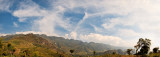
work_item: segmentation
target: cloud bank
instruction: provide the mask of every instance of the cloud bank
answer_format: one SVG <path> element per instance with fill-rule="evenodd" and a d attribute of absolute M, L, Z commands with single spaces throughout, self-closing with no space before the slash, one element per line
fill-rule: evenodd
<path fill-rule="evenodd" d="M 160 5 L 158 0 L 91 0 L 93 1 L 87 0 L 64 0 L 52 1 L 48 0 L 49 7 L 43 7 L 37 3 L 31 0 L 26 0 L 28 1 L 24 1 L 20 2 L 19 7 L 15 11 L 11 12 L 13 16 L 18 17 L 19 22 L 27 22 L 27 20 L 31 20 L 31 22 L 32 26 L 30 27 L 32 32 L 38 31 L 39 32 L 51 35 L 62 36 L 71 39 L 84 40 L 82 41 L 92 42 L 90 41 L 96 42 L 109 44 L 117 46 L 122 46 L 119 44 L 126 44 L 123 46 L 129 46 L 127 45 L 133 46 L 140 37 L 144 38 L 148 38 L 152 40 L 153 44 L 153 47 L 159 44 L 157 43 L 160 39 L 157 37 L 160 37 L 158 34 L 160 34 L 160 18 L 160 10 Z M 0 4 L 2 3 L 0 10 L 8 10 L 9 6 L 5 8 L 2 8 L 7 4 L 0 2 Z M 16 24 L 15 22 L 15 27 L 17 27 Z M 0 1 L 4 1 L 5 0 L 0 0 Z"/>

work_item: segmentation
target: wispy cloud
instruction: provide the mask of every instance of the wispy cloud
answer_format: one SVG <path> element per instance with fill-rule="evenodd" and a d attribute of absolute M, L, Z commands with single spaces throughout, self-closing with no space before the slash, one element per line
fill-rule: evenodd
<path fill-rule="evenodd" d="M 154 40 L 153 41 L 159 40 L 159 37 L 158 39 L 160 33 L 159 28 L 160 30 L 160 18 L 160 14 L 159 16 L 160 10 L 159 3 L 160 1 L 156 0 L 91 0 L 93 1 L 87 0 L 66 0 L 50 1 L 49 8 L 44 8 L 42 7 L 38 4 L 30 0 L 28 0 L 20 3 L 19 7 L 14 11 L 11 13 L 15 16 L 18 17 L 19 22 L 26 22 L 26 20 L 32 20 L 32 30 L 33 32 L 37 31 L 43 33 L 45 32 L 45 34 L 63 36 L 70 38 L 79 39 L 90 42 L 90 41 L 113 44 L 117 46 L 121 43 L 125 43 L 134 42 L 134 40 L 138 40 L 139 37 L 151 37 L 149 38 Z M 76 22 L 78 23 L 73 23 L 74 21 L 72 20 L 78 20 L 75 18 L 71 18 L 64 15 L 67 12 L 85 13 L 83 14 L 85 15 Z M 10 6 L 1 2 L 5 1 L 4 0 L 0 0 L 0 10 L 7 10 Z M 57 27 L 59 27 L 63 29 L 58 31 Z M 19 26 L 15 23 L 12 23 L 17 27 Z M 73 14 L 71 14 L 71 17 L 76 16 Z M 118 41 L 118 43 L 113 43 L 114 41 Z M 135 45 L 132 43 L 128 44 L 131 45 Z M 59 33 L 59 31 L 61 31 L 64 33 Z M 152 34 L 151 36 L 148 34 Z M 6 6 L 5 8 L 3 7 Z"/>
<path fill-rule="evenodd" d="M 10 10 L 9 9 L 13 2 L 14 1 L 6 0 L 0 0 L 0 13 L 2 11 L 6 11 L 10 12 Z"/>
<path fill-rule="evenodd" d="M 15 22 L 13 22 L 14 27 L 19 27 L 17 23 Z"/>

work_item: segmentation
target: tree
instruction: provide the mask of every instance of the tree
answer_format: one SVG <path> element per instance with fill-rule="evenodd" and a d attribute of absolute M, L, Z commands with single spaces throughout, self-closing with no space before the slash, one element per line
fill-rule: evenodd
<path fill-rule="evenodd" d="M 96 53 L 96 51 L 93 51 L 93 55 L 97 54 Z"/>
<path fill-rule="evenodd" d="M 7 47 L 10 52 L 10 54 L 11 54 L 14 55 L 12 54 L 16 51 L 15 48 L 10 44 L 12 43 L 8 43 Z"/>
<path fill-rule="evenodd" d="M 0 48 L 2 48 L 3 47 L 2 40 L 1 38 L 0 40 Z"/>
<path fill-rule="evenodd" d="M 127 49 L 128 56 L 129 55 L 131 55 L 131 51 L 134 49 Z"/>
<path fill-rule="evenodd" d="M 26 55 L 24 56 L 30 56 L 31 52 L 30 49 L 26 49 L 22 52 Z"/>
<path fill-rule="evenodd" d="M 137 41 L 137 45 L 133 46 L 136 48 L 136 54 L 139 55 L 144 55 L 148 53 L 150 49 L 151 41 L 152 40 L 145 38 L 147 39 L 140 38 L 138 42 Z M 139 53 L 138 51 L 139 49 Z"/>
<path fill-rule="evenodd" d="M 136 53 L 137 55 L 138 51 L 142 44 L 144 40 L 145 39 L 140 38 L 138 42 L 137 41 L 137 45 L 133 46 L 136 48 Z"/>
<path fill-rule="evenodd" d="M 112 52 L 113 55 L 118 54 L 116 52 Z"/>
<path fill-rule="evenodd" d="M 74 51 L 75 50 L 70 50 L 71 55 Z"/>
<path fill-rule="evenodd" d="M 160 47 L 157 47 L 153 48 L 153 53 L 157 53 L 159 48 Z"/>
<path fill-rule="evenodd" d="M 3 53 L 3 48 L 2 39 L 0 39 L 0 55 L 4 54 Z"/>

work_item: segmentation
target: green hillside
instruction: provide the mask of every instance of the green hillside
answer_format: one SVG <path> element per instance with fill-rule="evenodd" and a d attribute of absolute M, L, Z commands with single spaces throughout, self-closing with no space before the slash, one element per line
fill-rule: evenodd
<path fill-rule="evenodd" d="M 37 35 L 40 36 L 50 41 L 51 42 L 56 44 L 58 48 L 59 48 L 64 51 L 64 52 L 69 54 L 70 52 L 67 50 L 74 49 L 75 50 L 75 54 L 78 55 L 84 55 L 89 54 L 87 55 L 92 54 L 93 54 L 93 51 L 100 52 L 98 53 L 104 52 L 108 50 L 120 49 L 119 48 L 121 49 L 121 47 L 117 47 L 105 44 L 100 43 L 88 42 L 90 43 L 80 41 L 80 40 L 66 39 L 65 39 L 62 37 L 49 36 L 43 35 Z M 123 53 L 125 52 L 121 53 L 119 54 L 125 54 Z"/>
<path fill-rule="evenodd" d="M 0 48 L 2 51 L 0 55 L 5 56 L 11 56 L 26 57 L 50 57 L 54 56 L 52 57 L 63 56 L 68 56 L 63 54 L 61 50 L 57 49 L 57 47 L 45 39 L 41 37 L 39 37 L 35 35 L 31 34 L 26 34 L 28 35 L 14 35 L 8 36 L 10 35 L 3 37 L 1 37 L 3 46 L 3 48 Z M 15 50 L 11 52 L 7 52 L 10 50 L 9 47 L 6 46 L 11 45 L 13 50 Z"/>
<path fill-rule="evenodd" d="M 117 47 L 105 44 L 90 42 L 90 43 L 79 41 L 81 40 L 66 39 L 62 37 L 49 36 L 43 35 L 34 34 L 30 33 L 30 34 L 23 35 L 25 34 L 23 34 L 9 35 L 1 37 L 1 39 L 3 39 L 2 43 L 5 48 L 9 48 L 7 46 L 9 43 L 12 47 L 14 51 L 13 51 L 10 53 L 6 53 L 7 55 L 3 55 L 5 54 L 5 52 L 8 52 L 8 49 L 1 48 L 1 50 L 3 50 L 0 55 L 7 56 L 18 56 L 23 57 L 21 56 L 35 57 L 33 56 L 39 57 L 37 56 L 44 57 L 57 57 L 62 56 L 66 57 L 75 56 L 88 56 L 88 55 L 92 56 L 94 51 L 96 52 L 96 55 L 102 55 L 107 53 L 110 54 L 113 52 L 112 50 L 114 50 L 114 52 L 118 53 L 119 54 L 124 54 L 122 55 L 127 54 L 121 50 L 122 49 L 118 49 L 119 47 Z M 70 50 L 74 50 L 74 51 L 71 55 Z M 117 48 L 118 50 L 116 50 Z"/>

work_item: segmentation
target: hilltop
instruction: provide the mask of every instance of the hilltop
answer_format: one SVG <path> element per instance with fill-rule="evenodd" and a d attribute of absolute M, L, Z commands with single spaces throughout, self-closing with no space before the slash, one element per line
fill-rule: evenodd
<path fill-rule="evenodd" d="M 70 39 L 66 39 L 62 37 L 51 36 L 41 35 L 37 35 L 40 36 L 50 41 L 51 42 L 56 44 L 58 48 L 62 49 L 64 52 L 69 53 L 71 52 L 67 51 L 71 49 L 77 50 L 74 52 L 78 55 L 80 55 L 93 54 L 93 50 L 94 51 L 98 52 L 96 53 L 101 52 L 99 53 L 107 51 L 106 52 L 109 50 L 115 50 L 118 52 L 116 53 L 122 54 L 126 54 L 124 53 L 125 52 L 121 53 L 118 51 L 116 50 L 125 49 L 122 47 L 118 47 L 106 44 L 91 42 L 87 43 L 89 42 L 85 42 L 78 40 Z"/>
<path fill-rule="evenodd" d="M 60 50 L 58 50 L 58 49 L 55 45 L 51 43 L 47 40 L 41 37 L 39 37 L 33 34 L 29 34 L 23 35 L 24 34 L 21 34 L 17 35 L 11 35 L 3 36 L 1 39 L 5 40 L 2 42 L 4 46 L 4 47 L 8 45 L 9 44 L 11 44 L 12 45 L 14 50 L 16 51 L 12 53 L 14 54 L 12 55 L 19 56 L 27 56 L 31 57 L 34 56 L 32 57 L 37 56 L 41 56 L 43 57 L 48 56 L 46 57 L 55 56 L 59 56 L 65 54 Z M 4 51 L 0 54 L 4 55 L 2 54 L 11 54 L 9 53 L 2 53 L 6 51 Z M 59 52 L 57 55 L 57 51 Z M 7 45 L 4 45 L 5 44 Z"/>
<path fill-rule="evenodd" d="M 29 33 L 31 34 L 21 34 L 9 35 L 1 37 L 3 40 L 3 44 L 7 43 L 6 44 L 6 46 L 8 42 L 9 43 L 15 48 L 15 52 L 13 52 L 13 55 L 18 56 L 33 56 L 35 55 L 44 57 L 48 56 L 46 57 L 57 56 L 55 57 L 60 56 L 71 56 L 69 49 L 70 50 L 74 50 L 73 56 L 77 56 L 93 55 L 94 50 L 98 56 L 99 55 L 100 55 L 108 53 L 109 54 L 113 54 L 111 53 L 115 52 L 119 54 L 123 54 L 122 55 L 126 54 L 123 50 L 119 49 L 121 47 L 117 47 L 105 44 L 100 43 L 88 42 L 90 43 L 79 41 L 81 40 L 66 39 L 62 37 L 50 36 L 35 34 Z M 23 53 L 27 50 L 28 53 Z"/>

